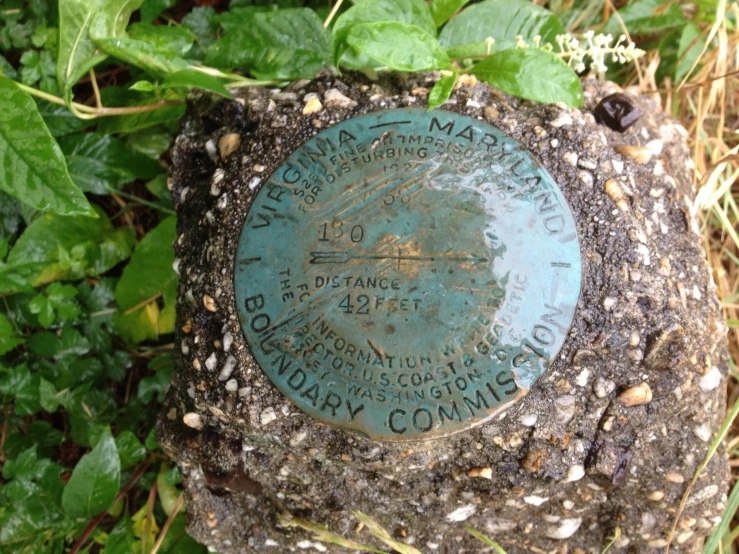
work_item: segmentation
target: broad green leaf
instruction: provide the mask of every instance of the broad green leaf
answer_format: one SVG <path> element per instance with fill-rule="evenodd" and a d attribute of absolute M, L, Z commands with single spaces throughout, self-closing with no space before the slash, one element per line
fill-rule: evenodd
<path fill-rule="evenodd" d="M 161 88 L 174 88 L 181 87 L 194 88 L 199 88 L 214 92 L 228 98 L 232 98 L 231 94 L 225 87 L 220 80 L 197 70 L 190 69 L 177 72 L 167 76 L 161 83 Z"/>
<path fill-rule="evenodd" d="M 39 402 L 39 383 L 40 379 L 38 374 L 32 375 L 25 363 L 9 370 L 7 374 L 0 374 L 0 394 L 11 396 L 15 397 L 14 409 L 16 414 L 23 416 L 31 415 L 41 410 L 41 406 Z"/>
<path fill-rule="evenodd" d="M 455 70 L 451 75 L 444 76 L 434 85 L 429 94 L 429 111 L 434 109 L 440 106 L 446 102 L 452 94 L 458 75 Z"/>
<path fill-rule="evenodd" d="M 80 133 L 60 138 L 59 144 L 66 157 L 69 173 L 78 187 L 84 191 L 102 195 L 116 191 L 123 185 L 138 178 L 150 179 L 163 171 L 156 161 L 130 149 L 119 139 L 112 136 L 98 133 Z"/>
<path fill-rule="evenodd" d="M 495 39 L 497 49 L 504 49 L 514 45 L 517 34 L 529 42 L 537 35 L 541 36 L 543 43 L 556 44 L 556 36 L 567 32 L 558 17 L 550 11 L 527 0 L 487 0 L 468 7 L 450 21 L 443 29 L 439 38 L 442 45 L 447 49 L 471 43 L 480 43 L 489 38 Z"/>
<path fill-rule="evenodd" d="M 70 99 L 72 86 L 91 69 L 106 58 L 106 54 L 99 49 L 93 40 L 123 35 L 131 14 L 140 7 L 142 0 L 59 0 L 59 44 L 57 62 L 57 79 L 66 99 Z"/>
<path fill-rule="evenodd" d="M 122 431 L 115 439 L 116 445 L 120 460 L 121 470 L 125 470 L 143 461 L 146 455 L 146 450 L 135 434 L 130 431 Z"/>
<path fill-rule="evenodd" d="M 107 217 L 101 209 L 97 208 L 98 219 L 47 214 L 37 219 L 27 227 L 15 244 L 9 255 L 5 266 L 0 266 L 0 292 L 13 292 L 18 289 L 11 288 L 3 289 L 3 271 L 13 272 L 35 286 L 59 280 L 74 280 L 89 276 L 99 276 L 130 256 L 134 240 L 133 231 L 128 228 L 114 229 Z"/>
<path fill-rule="evenodd" d="M 152 159 L 157 160 L 168 150 L 174 139 L 174 133 L 163 126 L 132 133 L 126 137 L 126 146 L 131 149 Z M 162 179 L 166 182 L 166 173 L 160 171 L 153 179 Z"/>
<path fill-rule="evenodd" d="M 16 336 L 16 333 L 11 322 L 4 314 L 0 313 L 0 356 L 1 356 L 12 350 L 17 346 L 24 343 L 24 339 Z"/>
<path fill-rule="evenodd" d="M 621 19 L 631 35 L 644 34 L 650 34 L 680 27 L 686 23 L 686 19 L 679 5 L 671 0 L 635 0 L 618 11 Z M 623 34 L 623 28 L 619 18 L 612 16 L 601 32 L 610 33 L 616 36 Z"/>
<path fill-rule="evenodd" d="M 40 378 L 39 385 L 39 401 L 42 408 L 50 413 L 54 413 L 58 408 L 61 403 L 61 397 L 53 384 L 45 379 Z"/>
<path fill-rule="evenodd" d="M 70 95 L 72 86 L 93 67 L 105 59 L 105 54 L 101 53 L 90 37 L 90 26 L 95 15 L 100 13 L 106 5 L 106 0 L 59 0 L 59 40 L 56 71 L 59 85 L 64 92 L 65 98 Z"/>
<path fill-rule="evenodd" d="M 388 68 L 401 71 L 424 71 L 438 69 L 447 69 L 450 65 L 450 59 L 435 37 L 418 27 L 397 22 L 382 22 L 361 24 L 352 26 L 346 39 L 347 43 L 358 51 L 362 52 Z"/>
<path fill-rule="evenodd" d="M 562 102 L 571 107 L 580 107 L 583 103 L 582 90 L 578 76 L 569 66 L 553 53 L 541 49 L 531 48 L 514 48 L 494 53 L 474 66 L 470 71 L 482 80 L 507 93 L 526 99 L 549 103 Z"/>
<path fill-rule="evenodd" d="M 141 21 L 145 23 L 151 23 L 165 10 L 175 5 L 177 0 L 144 0 L 141 9 Z"/>
<path fill-rule="evenodd" d="M 192 11 L 182 18 L 181 24 L 192 32 L 196 37 L 196 43 L 189 53 L 189 57 L 193 59 L 203 59 L 205 52 L 217 39 L 218 31 L 218 25 L 215 20 L 216 16 L 215 10 L 210 6 L 199 6 L 192 9 Z"/>
<path fill-rule="evenodd" d="M 134 547 L 135 537 L 133 536 L 131 520 L 125 515 L 116 525 L 109 535 L 102 554 L 129 554 L 135 551 Z"/>
<path fill-rule="evenodd" d="M 118 491 L 120 483 L 120 462 L 114 438 L 108 432 L 100 440 L 91 452 L 82 457 L 75 467 L 69 480 L 64 489 L 62 503 L 64 509 L 70 517 L 90 519 L 110 507 Z"/>
<path fill-rule="evenodd" d="M 52 136 L 57 137 L 79 131 L 90 126 L 90 122 L 86 120 L 76 117 L 66 106 L 62 106 L 40 99 L 35 99 L 38 109 Z"/>
<path fill-rule="evenodd" d="M 364 0 L 349 9 L 336 19 L 332 33 L 332 45 L 335 63 L 341 62 L 342 66 L 349 68 L 358 68 L 378 66 L 372 59 L 350 50 L 346 42 L 350 29 L 357 24 L 394 21 L 417 26 L 426 31 L 432 36 L 436 37 L 436 26 L 426 3 L 422 0 Z"/>
<path fill-rule="evenodd" d="M 227 33 L 238 31 L 251 24 L 251 19 L 253 15 L 260 12 L 275 11 L 266 6 L 231 6 L 228 11 L 222 13 L 214 16 L 212 20 L 213 23 Z M 272 7 L 277 8 L 274 5 Z"/>
<path fill-rule="evenodd" d="M 185 56 L 192 47 L 196 36 L 186 28 L 179 26 L 154 25 L 139 23 L 134 23 L 128 27 L 127 32 L 129 38 L 146 42 L 160 49 L 168 51 L 177 56 Z"/>
<path fill-rule="evenodd" d="M 174 308 L 177 284 L 177 277 L 172 267 L 174 260 L 172 244 L 176 238 L 176 221 L 174 216 L 166 219 L 144 237 L 137 246 L 117 285 L 115 296 L 120 311 L 115 320 L 117 330 L 128 341 L 136 343 L 148 339 L 156 339 L 159 335 L 172 332 L 174 328 Z"/>
<path fill-rule="evenodd" d="M 256 78 L 270 79 L 313 78 L 318 71 L 327 64 L 331 57 L 330 35 L 315 12 L 307 8 L 297 8 L 270 12 L 254 13 L 249 20 L 249 24 L 240 30 L 227 33 L 223 39 L 210 47 L 205 58 L 205 64 L 220 67 L 233 67 L 249 70 Z"/>
<path fill-rule="evenodd" d="M 52 357 L 58 361 L 68 361 L 88 353 L 90 349 L 89 341 L 84 337 L 73 326 L 67 325 L 62 329 L 61 337 L 54 333 L 48 332 L 37 332 L 30 336 L 27 342 L 28 346 L 32 353 L 40 357 Z"/>
<path fill-rule="evenodd" d="M 468 0 L 432 0 L 430 6 L 430 11 L 437 28 L 446 22 L 456 13 L 470 1 Z"/>
<path fill-rule="evenodd" d="M 705 37 L 701 37 L 701 32 L 699 27 L 690 21 L 683 29 L 681 33 L 678 51 L 678 59 L 675 68 L 675 81 L 681 81 L 692 67 L 696 60 L 699 56 L 705 44 Z"/>
<path fill-rule="evenodd" d="M 0 165 L 0 188 L 35 209 L 63 214 L 79 214 L 91 216 L 96 215 L 84 195 L 73 183 L 67 170 L 61 150 L 47 128 L 32 98 L 7 78 L 0 76 Z"/>
<path fill-rule="evenodd" d="M 166 48 L 160 48 L 145 41 L 122 37 L 114 38 L 96 39 L 96 44 L 105 52 L 125 62 L 157 75 L 165 75 L 190 68 L 189 63 Z"/>

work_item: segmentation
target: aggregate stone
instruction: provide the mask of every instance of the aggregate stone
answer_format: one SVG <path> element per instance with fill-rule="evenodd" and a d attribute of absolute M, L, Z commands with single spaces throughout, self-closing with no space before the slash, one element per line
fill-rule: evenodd
<path fill-rule="evenodd" d="M 256 365 L 240 329 L 234 304 L 233 266 L 240 230 L 250 205 L 265 179 L 298 145 L 325 128 L 354 115 L 399 107 L 423 107 L 438 75 L 390 76 L 374 82 L 356 74 L 326 75 L 276 91 L 240 88 L 233 102 L 194 92 L 172 154 L 174 163 L 169 182 L 178 216 L 179 239 L 174 244 L 179 281 L 174 376 L 157 428 L 159 441 L 180 467 L 185 488 L 189 533 L 220 553 L 347 552 L 342 547 L 318 542 L 307 530 L 279 525 L 286 514 L 319 524 L 350 539 L 382 547 L 366 530 L 359 532 L 351 510 L 360 510 L 423 552 L 448 553 L 480 552 L 484 547 L 463 529 L 468 525 L 490 535 L 509 552 L 601 552 L 618 526 L 623 533 L 612 550 L 648 552 L 664 549 L 680 500 L 723 418 L 728 361 L 724 326 L 692 205 L 694 199 L 685 131 L 647 98 L 626 94 L 644 115 L 622 134 L 596 122 L 591 112 L 601 99 L 620 90 L 611 83 L 584 82 L 585 108 L 577 109 L 519 101 L 472 79 L 465 80 L 442 108 L 482 119 L 512 136 L 538 157 L 562 189 L 577 223 L 583 266 L 582 292 L 568 340 L 545 376 L 507 412 L 478 427 L 445 438 L 413 443 L 376 442 L 319 424 L 290 404 Z M 721 447 L 697 482 L 681 517 L 671 552 L 696 552 L 721 515 L 728 485 L 727 455 Z M 635 403 L 618 400 L 619 396 L 633 399 L 634 390 L 651 392 Z M 310 99 L 323 99 L 322 109 L 316 109 L 303 110 Z"/>

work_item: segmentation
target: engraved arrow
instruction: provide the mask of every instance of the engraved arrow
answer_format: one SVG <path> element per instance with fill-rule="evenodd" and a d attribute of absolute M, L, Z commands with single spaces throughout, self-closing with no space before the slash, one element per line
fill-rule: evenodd
<path fill-rule="evenodd" d="M 430 262 L 438 261 L 457 262 L 470 262 L 474 264 L 488 262 L 487 258 L 481 257 L 476 255 L 464 256 L 416 256 L 402 255 L 399 251 L 398 255 L 352 255 L 346 252 L 338 251 L 334 252 L 320 251 L 310 252 L 309 264 L 338 264 L 345 263 L 351 260 L 390 260 L 407 261 Z"/>

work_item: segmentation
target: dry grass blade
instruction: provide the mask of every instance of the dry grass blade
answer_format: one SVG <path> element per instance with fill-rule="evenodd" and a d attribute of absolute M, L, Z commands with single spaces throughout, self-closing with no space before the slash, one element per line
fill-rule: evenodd
<path fill-rule="evenodd" d="M 474 529 L 470 527 L 465 527 L 466 530 L 476 538 L 485 544 L 492 547 L 498 554 L 507 554 L 505 550 L 497 543 L 485 535 Z"/>
<path fill-rule="evenodd" d="M 423 554 L 418 550 L 411 546 L 393 539 L 389 533 L 378 523 L 370 517 L 363 513 L 358 511 L 353 511 L 354 515 L 360 522 L 364 524 L 373 535 L 400 554 Z"/>
<path fill-rule="evenodd" d="M 314 540 L 333 544 L 354 550 L 372 552 L 376 554 L 388 554 L 387 552 L 347 539 L 330 531 L 322 525 L 295 518 L 288 516 L 280 516 L 279 521 L 281 526 L 288 527 L 298 527 L 314 533 Z"/>

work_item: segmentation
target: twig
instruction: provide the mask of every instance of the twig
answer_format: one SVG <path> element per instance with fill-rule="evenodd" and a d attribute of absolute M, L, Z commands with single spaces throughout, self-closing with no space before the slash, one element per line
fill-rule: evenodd
<path fill-rule="evenodd" d="M 328 16 L 323 25 L 324 28 L 327 28 L 334 17 L 340 8 L 343 2 L 343 0 L 338 0 L 332 9 Z"/>
<path fill-rule="evenodd" d="M 154 546 L 149 554 L 155 554 L 157 553 L 167 534 L 172 523 L 179 511 L 184 501 L 184 491 L 180 493 L 180 494 L 161 531 Z"/>
<path fill-rule="evenodd" d="M 100 92 L 95 74 L 94 69 L 91 68 L 89 73 L 90 75 L 91 84 L 93 89 L 96 102 L 96 105 L 98 109 L 102 108 L 102 102 Z"/>
<path fill-rule="evenodd" d="M 84 545 L 86 541 L 96 528 L 102 521 L 105 517 L 107 511 L 104 511 L 93 519 L 72 548 L 69 554 L 77 554 Z M 119 492 L 115 499 L 111 505 L 115 504 L 123 498 L 148 469 L 152 462 L 152 459 L 147 459 Z"/>
<path fill-rule="evenodd" d="M 160 291 L 154 295 L 140 302 L 134 306 L 125 311 L 123 315 L 129 315 L 134 312 L 140 309 L 162 296 L 162 292 Z"/>
<path fill-rule="evenodd" d="M 151 526 L 151 522 L 153 518 L 153 511 L 157 493 L 157 483 L 155 480 L 150 490 L 147 505 L 147 512 L 146 519 L 144 523 L 144 530 L 141 543 L 142 545 L 141 550 L 142 554 L 146 552 L 147 541 Z"/>

